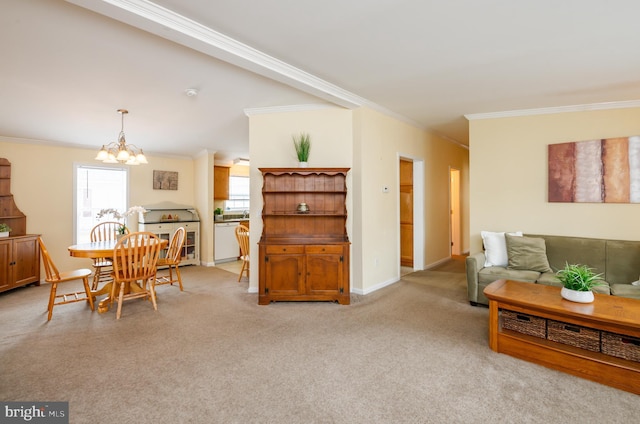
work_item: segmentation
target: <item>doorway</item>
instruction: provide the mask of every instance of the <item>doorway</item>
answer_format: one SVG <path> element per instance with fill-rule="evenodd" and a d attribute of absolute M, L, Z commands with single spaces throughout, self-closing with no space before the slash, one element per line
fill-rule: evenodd
<path fill-rule="evenodd" d="M 460 194 L 460 171 L 454 168 L 450 168 L 450 227 L 451 255 L 456 256 L 461 254 L 461 243 Z"/>
<path fill-rule="evenodd" d="M 413 162 L 405 159 L 400 159 L 400 185 L 399 189 L 400 197 L 400 252 L 401 266 L 414 268 L 414 251 L 413 247 L 414 243 L 413 232 L 414 234 L 413 215 L 414 206 L 413 189 Z"/>

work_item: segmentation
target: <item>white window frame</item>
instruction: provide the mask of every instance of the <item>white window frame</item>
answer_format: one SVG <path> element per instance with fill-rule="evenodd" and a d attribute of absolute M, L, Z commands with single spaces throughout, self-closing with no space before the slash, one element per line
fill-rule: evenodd
<path fill-rule="evenodd" d="M 229 199 L 225 201 L 225 210 L 231 212 L 243 212 L 249 210 L 250 202 L 250 196 L 248 191 L 246 196 L 242 194 L 234 193 L 233 189 L 235 186 L 232 181 L 232 179 L 241 179 L 246 180 L 246 185 L 248 190 L 250 189 L 250 177 L 241 175 L 230 175 L 229 178 Z"/>
<path fill-rule="evenodd" d="M 94 224 L 106 219 L 98 220 L 95 216 L 99 209 L 115 207 L 120 213 L 124 212 L 128 209 L 129 199 L 129 183 L 130 173 L 128 167 L 115 165 L 116 166 L 101 165 L 82 163 L 74 163 L 73 170 L 73 235 L 74 243 L 81 243 L 89 240 L 79 240 L 80 235 L 78 230 L 79 222 L 79 204 L 78 194 L 80 189 L 78 186 L 78 174 L 80 170 L 86 168 L 96 170 L 101 170 L 120 171 L 125 173 L 125 177 L 123 183 L 124 185 L 122 194 L 124 201 L 123 205 L 104 204 L 92 209 L 91 216 Z"/>

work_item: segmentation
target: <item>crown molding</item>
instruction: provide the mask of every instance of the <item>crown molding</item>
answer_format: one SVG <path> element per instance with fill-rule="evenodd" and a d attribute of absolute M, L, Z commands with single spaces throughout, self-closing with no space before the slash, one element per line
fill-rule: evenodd
<path fill-rule="evenodd" d="M 474 120 L 491 119 L 513 117 L 533 116 L 538 115 L 588 111 L 616 109 L 640 107 L 640 100 L 629 100 L 631 101 L 609 102 L 576 105 L 544 108 L 528 109 L 486 113 L 468 114 L 463 115 L 470 121 Z"/>
<path fill-rule="evenodd" d="M 264 114 L 279 113 L 295 112 L 308 111 L 328 109 L 336 109 L 337 107 L 332 104 L 305 104 L 301 105 L 296 105 L 274 106 L 270 107 L 250 108 L 246 108 L 243 110 L 246 116 L 250 117 L 251 116 Z"/>

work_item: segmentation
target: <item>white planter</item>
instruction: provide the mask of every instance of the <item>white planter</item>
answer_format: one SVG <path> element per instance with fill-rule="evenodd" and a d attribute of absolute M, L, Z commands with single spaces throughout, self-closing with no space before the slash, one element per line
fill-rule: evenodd
<path fill-rule="evenodd" d="M 0 237 L 7 237 L 9 236 L 9 232 L 0 232 Z"/>
<path fill-rule="evenodd" d="M 594 296 L 592 291 L 577 291 L 569 289 L 564 287 L 561 290 L 561 295 L 564 299 L 575 302 L 582 303 L 590 303 L 594 301 Z"/>
<path fill-rule="evenodd" d="M 307 168 L 308 166 L 308 162 L 299 162 L 299 167 L 302 168 Z"/>

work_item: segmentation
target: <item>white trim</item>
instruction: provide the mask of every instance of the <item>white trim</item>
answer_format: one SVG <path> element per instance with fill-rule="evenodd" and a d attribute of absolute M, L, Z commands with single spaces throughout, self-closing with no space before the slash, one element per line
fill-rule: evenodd
<path fill-rule="evenodd" d="M 367 295 L 388 286 L 397 283 L 401 279 L 393 278 L 378 284 L 372 287 L 365 290 L 352 288 L 351 292 L 360 295 Z"/>
<path fill-rule="evenodd" d="M 576 105 L 542 108 L 517 110 L 496 112 L 469 114 L 464 115 L 466 119 L 470 120 L 494 119 L 498 118 L 515 117 L 530 116 L 571 112 L 578 112 L 600 110 L 604 110 L 640 107 L 640 100 L 628 100 L 630 101 L 610 102 Z"/>
<path fill-rule="evenodd" d="M 251 116 L 264 114 L 279 113 L 294 112 L 307 111 L 327 109 L 334 109 L 337 107 L 332 104 L 303 104 L 299 105 L 274 106 L 270 107 L 246 108 L 243 110 L 246 116 L 250 117 Z"/>

